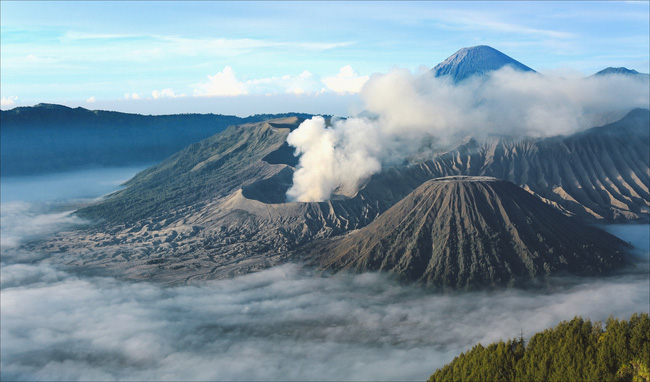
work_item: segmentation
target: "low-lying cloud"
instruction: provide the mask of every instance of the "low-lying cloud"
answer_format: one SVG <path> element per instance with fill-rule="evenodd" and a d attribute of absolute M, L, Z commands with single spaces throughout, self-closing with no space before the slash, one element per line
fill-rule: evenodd
<path fill-rule="evenodd" d="M 325 279 L 297 265 L 287 265 L 236 278 L 190 286 L 166 287 L 146 282 L 126 282 L 111 277 L 89 276 L 90 270 L 79 273 L 57 266 L 56 254 L 31 253 L 19 245 L 3 249 L 0 267 L 0 380 L 425 380 L 432 372 L 478 342 L 486 343 L 518 336 L 522 329 L 526 337 L 576 315 L 602 321 L 611 315 L 624 318 L 635 312 L 649 311 L 648 272 L 601 279 L 559 280 L 553 289 L 540 292 L 513 290 L 490 292 L 434 294 L 416 286 L 401 285 L 382 274 L 341 275 Z M 13 204 L 2 202 L 2 243 L 10 232 L 19 244 L 70 226 L 73 217 L 60 209 L 65 205 L 35 200 L 28 204 L 14 199 Z M 79 182 L 103 182 L 107 173 L 99 172 L 65 183 L 74 190 Z M 647 235 L 636 229 L 628 240 L 648 240 Z M 4 190 L 24 189 L 17 184 L 5 185 Z M 622 226 L 616 228 L 620 235 L 629 231 Z M 33 224 L 35 218 L 48 224 Z M 22 229 L 32 224 L 35 230 Z"/>
<path fill-rule="evenodd" d="M 97 201 L 97 197 L 119 189 L 120 185 L 147 166 L 114 167 L 78 170 L 69 172 L 26 176 L 3 176 L 0 186 L 1 191 L 0 218 L 0 247 L 3 262 L 40 258 L 39 254 L 16 250 L 29 241 L 48 237 L 62 230 L 75 229 L 89 223 L 71 212 L 76 208 Z"/>
<path fill-rule="evenodd" d="M 568 134 L 611 121 L 635 107 L 650 107 L 650 93 L 648 80 L 619 75 L 595 76 L 584 78 L 559 78 L 504 68 L 483 77 L 474 77 L 456 84 L 448 78 L 417 74 L 403 69 L 396 69 L 387 74 L 372 76 L 360 92 L 366 111 L 374 116 L 334 121 L 327 127 L 318 118 L 306 122 L 289 136 L 289 142 L 303 155 L 287 198 L 292 201 L 326 201 L 338 188 L 355 191 L 356 187 L 382 167 L 406 160 L 424 149 L 423 142 L 442 146 L 468 136 L 505 135 L 541 137 Z M 369 168 L 357 169 L 351 158 L 374 164 Z M 364 126 L 359 132 L 349 133 L 350 125 Z M 340 137 L 322 142 L 313 142 L 325 136 Z M 332 179 L 343 182 L 332 185 Z"/>
<path fill-rule="evenodd" d="M 199 286 L 163 287 L 147 283 L 130 283 L 102 277 L 80 278 L 46 265 L 13 264 L 2 266 L 2 380 L 424 380 L 435 370 L 478 342 L 486 343 L 518 336 L 522 329 L 527 336 L 578 315 L 602 321 L 612 314 L 624 318 L 636 311 L 648 311 L 648 277 L 618 278 L 559 288 L 556 293 L 537 293 L 518 291 L 443 295 L 426 293 L 417 287 L 401 286 L 381 275 L 368 274 L 330 278 L 314 277 L 293 264 L 229 280 L 212 282 Z"/>
<path fill-rule="evenodd" d="M 41 207 L 25 202 L 10 202 L 2 204 L 0 219 L 0 223 L 2 227 L 0 234 L 0 248 L 4 251 L 11 249 L 16 248 L 30 240 L 48 236 L 62 229 L 69 228 L 75 228 L 88 222 L 72 214 L 71 211 L 53 212 L 44 211 Z M 5 252 L 2 257 L 9 256 L 9 252 Z"/>

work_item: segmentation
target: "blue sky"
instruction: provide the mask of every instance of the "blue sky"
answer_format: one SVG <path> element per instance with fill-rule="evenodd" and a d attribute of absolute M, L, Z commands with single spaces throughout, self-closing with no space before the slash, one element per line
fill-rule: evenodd
<path fill-rule="evenodd" d="M 493 47 L 543 73 L 563 75 L 588 75 L 608 66 L 623 66 L 647 73 L 649 69 L 650 2 L 505 2 L 209 2 L 136 1 L 112 2 L 27 2 L 2 0 L 1 6 L 1 92 L 3 109 L 42 102 L 60 103 L 72 106 L 156 114 L 190 112 L 209 112 L 244 115 L 266 112 L 298 111 L 346 115 L 359 104 L 357 93 L 369 76 L 399 67 L 415 72 L 432 67 L 463 47 L 485 44 Z"/>

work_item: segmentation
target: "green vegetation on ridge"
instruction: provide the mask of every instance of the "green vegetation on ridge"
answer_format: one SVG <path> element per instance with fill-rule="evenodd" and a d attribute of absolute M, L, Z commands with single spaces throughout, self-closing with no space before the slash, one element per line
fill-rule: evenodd
<path fill-rule="evenodd" d="M 429 378 L 429 382 L 440 381 L 624 381 L 645 382 L 650 381 L 650 320 L 647 313 L 640 314 L 634 313 L 628 321 L 609 318 L 604 329 L 600 322 L 594 323 L 577 316 L 570 321 L 564 321 L 554 328 L 535 334 L 526 345 L 523 337 L 491 344 L 486 347 L 479 344 L 466 353 L 462 353 L 450 363 L 439 369 Z"/>

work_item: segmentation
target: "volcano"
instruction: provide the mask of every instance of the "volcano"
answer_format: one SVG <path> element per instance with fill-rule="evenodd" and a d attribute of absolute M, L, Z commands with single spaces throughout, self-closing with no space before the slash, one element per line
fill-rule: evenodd
<path fill-rule="evenodd" d="M 533 195 L 510 182 L 489 177 L 452 176 L 429 180 L 366 227 L 342 238 L 331 240 L 327 244 L 314 247 L 322 269 L 334 271 L 351 270 L 360 272 L 371 271 L 387 271 L 405 280 L 421 282 L 430 286 L 460 289 L 501 286 L 521 286 L 531 282 L 543 281 L 546 277 L 567 274 L 586 276 L 602 275 L 622 264 L 626 243 L 600 230 L 583 224 L 562 214 Z"/>
<path fill-rule="evenodd" d="M 481 45 L 482 46 L 469 47 L 461 49 L 433 68 L 431 72 L 435 77 L 450 76 L 456 84 L 457 83 L 475 75 L 482 75 L 502 68 L 508 65 L 517 70 L 525 72 L 535 72 L 534 70 L 497 50 L 489 46 Z"/>

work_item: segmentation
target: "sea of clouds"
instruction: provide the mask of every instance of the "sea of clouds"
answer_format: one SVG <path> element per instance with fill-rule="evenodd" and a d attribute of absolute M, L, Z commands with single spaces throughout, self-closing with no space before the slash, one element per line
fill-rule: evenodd
<path fill-rule="evenodd" d="M 560 280 L 551 288 L 539 292 L 518 290 L 441 294 L 433 294 L 417 286 L 400 284 L 385 276 L 377 273 L 320 277 L 297 265 L 287 265 L 236 278 L 190 286 L 166 286 L 145 282 L 122 281 L 116 278 L 77 273 L 58 265 L 49 255 L 29 252 L 21 244 L 82 224 L 68 211 L 78 202 L 75 196 L 67 206 L 61 193 L 54 204 L 51 200 L 7 201 L 2 202 L 2 226 L 0 379 L 5 380 L 424 380 L 437 368 L 476 344 L 517 337 L 522 330 L 525 337 L 579 315 L 601 321 L 612 315 L 626 319 L 634 312 L 648 312 L 649 291 L 647 252 L 637 271 L 603 279 Z M 645 231 L 617 228 L 619 233 L 640 246 L 648 241 L 647 226 Z M 11 193 L 23 185 L 3 179 L 3 190 Z M 75 193 L 78 177 L 69 177 L 70 195 Z"/>
<path fill-rule="evenodd" d="M 105 277 L 81 277 L 45 264 L 2 264 L 2 380 L 401 380 L 424 380 L 435 370 L 475 344 L 517 337 L 522 330 L 526 337 L 576 315 L 602 321 L 611 315 L 627 319 L 632 312 L 648 312 L 648 278 L 641 275 L 587 281 L 581 284 L 565 285 L 552 292 L 538 293 L 515 290 L 487 293 L 430 294 L 416 287 L 399 285 L 379 274 L 368 274 L 330 278 L 315 277 L 295 265 L 287 265 L 245 276 L 193 286 L 165 287 L 149 283 L 132 283 Z"/>

